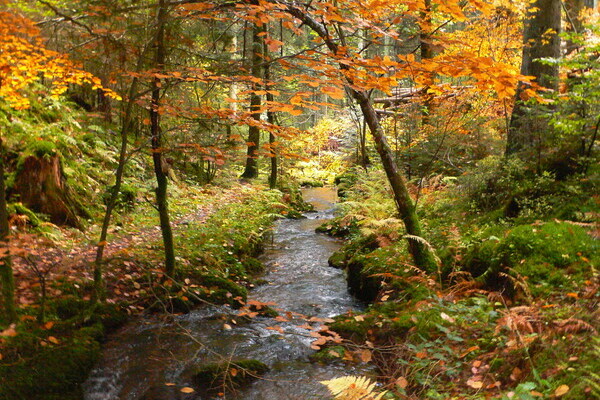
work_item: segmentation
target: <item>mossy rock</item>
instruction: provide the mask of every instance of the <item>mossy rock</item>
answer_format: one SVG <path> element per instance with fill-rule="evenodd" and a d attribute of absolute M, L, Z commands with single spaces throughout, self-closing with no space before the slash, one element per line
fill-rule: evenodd
<path fill-rule="evenodd" d="M 342 269 L 346 267 L 347 263 L 347 254 L 341 251 L 336 251 L 329 257 L 328 261 L 328 265 L 334 268 Z"/>
<path fill-rule="evenodd" d="M 331 330 L 337 333 L 342 337 L 353 342 L 360 343 L 364 342 L 366 340 L 368 331 L 371 326 L 373 321 L 372 317 L 368 316 L 359 321 L 351 316 L 345 315 L 341 315 L 334 318 L 334 322 L 328 325 Z"/>
<path fill-rule="evenodd" d="M 90 321 L 100 323 L 108 332 L 113 331 L 124 325 L 128 319 L 128 315 L 124 308 L 120 305 L 107 303 L 101 303 L 96 305 Z"/>
<path fill-rule="evenodd" d="M 225 363 L 219 363 L 211 364 L 197 368 L 192 375 L 192 379 L 195 385 L 203 390 L 208 392 L 221 391 L 225 388 L 230 390 L 234 390 L 247 385 L 254 380 L 268 372 L 269 367 L 260 361 L 252 359 L 243 359 Z"/>
<path fill-rule="evenodd" d="M 357 170 L 348 170 L 334 178 L 334 183 L 338 188 L 337 192 L 340 199 L 345 199 L 347 194 L 348 190 L 354 186 L 357 181 L 359 176 Z"/>
<path fill-rule="evenodd" d="M 299 185 L 302 187 L 306 187 L 310 188 L 311 187 L 315 188 L 324 187 L 324 182 L 319 180 L 304 179 L 300 181 Z"/>
<path fill-rule="evenodd" d="M 470 272 L 489 287 L 496 288 L 503 285 L 511 292 L 516 291 L 509 280 L 503 279 L 500 274 L 505 267 L 510 267 L 511 273 L 525 278 L 530 285 L 534 295 L 546 294 L 554 288 L 570 289 L 584 280 L 592 265 L 598 265 L 600 259 L 598 255 L 599 243 L 590 237 L 583 228 L 569 223 L 550 222 L 544 224 L 520 225 L 510 230 L 501 238 L 493 237 L 474 247 L 465 257 L 465 265 Z"/>
<path fill-rule="evenodd" d="M 326 364 L 338 361 L 343 358 L 346 353 L 346 349 L 342 346 L 329 346 L 331 347 L 326 347 L 314 353 L 309 356 L 310 361 L 315 362 Z"/>
<path fill-rule="evenodd" d="M 256 312 L 261 316 L 270 318 L 274 318 L 278 316 L 279 316 L 279 312 L 278 312 L 274 309 L 272 307 L 266 306 L 261 306 L 259 309 L 256 305 L 251 305 L 250 307 L 250 311 L 252 312 Z"/>
<path fill-rule="evenodd" d="M 253 257 L 248 257 L 242 261 L 242 264 L 246 272 L 250 275 L 258 275 L 262 273 L 266 270 L 266 267 L 264 263 Z"/>
<path fill-rule="evenodd" d="M 205 301 L 216 304 L 228 304 L 235 308 L 241 307 L 247 301 L 247 289 L 229 279 L 208 274 L 200 273 L 196 271 L 181 271 L 181 276 L 188 276 L 193 282 L 202 287 L 193 289 L 193 294 L 186 296 L 187 300 L 180 296 L 172 296 L 181 289 L 178 285 L 174 286 L 171 296 L 171 300 L 179 311 L 188 312 L 194 304 L 199 303 L 194 299 L 197 297 Z"/>
<path fill-rule="evenodd" d="M 353 234 L 358 233 L 358 226 L 354 220 L 349 223 L 345 222 L 342 218 L 335 218 L 324 223 L 314 230 L 318 233 L 323 233 L 333 237 L 345 238 Z"/>
<path fill-rule="evenodd" d="M 0 362 L 0 398 L 7 400 L 33 399 L 40 400 L 72 400 L 81 399 L 83 395 L 81 385 L 100 356 L 100 347 L 98 342 L 91 336 L 92 332 L 80 330 L 70 339 L 59 344 L 44 347 L 34 346 L 36 350 L 30 357 L 3 364 Z M 32 345 L 18 337 L 18 343 L 13 342 L 10 346 L 23 347 Z"/>
<path fill-rule="evenodd" d="M 362 255 L 355 256 L 348 262 L 347 273 L 347 281 L 349 290 L 353 295 L 361 300 L 368 302 L 374 301 L 377 297 L 381 288 L 382 279 L 379 277 L 372 276 L 372 274 L 366 271 L 368 262 L 366 256 Z"/>
<path fill-rule="evenodd" d="M 83 315 L 86 307 L 86 302 L 80 298 L 75 296 L 65 296 L 67 297 L 60 298 L 54 301 L 52 305 L 54 311 L 59 318 L 63 320 L 68 320 Z"/>

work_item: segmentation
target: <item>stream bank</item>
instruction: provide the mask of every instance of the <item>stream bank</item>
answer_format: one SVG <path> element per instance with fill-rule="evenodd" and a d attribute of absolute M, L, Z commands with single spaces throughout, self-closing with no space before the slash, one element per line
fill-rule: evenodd
<path fill-rule="evenodd" d="M 314 339 L 298 323 L 257 316 L 249 321 L 237 316 L 230 307 L 222 306 L 206 306 L 167 321 L 149 319 L 126 327 L 113 336 L 105 346 L 101 362 L 96 366 L 85 385 L 85 400 L 137 400 L 206 399 L 212 397 L 201 392 L 201 388 L 194 384 L 194 372 L 212 363 L 245 359 L 256 359 L 267 365 L 270 370 L 249 386 L 242 388 L 235 394 L 229 394 L 227 398 L 252 399 L 275 399 L 285 395 L 290 399 L 318 399 L 328 394 L 320 380 L 352 374 L 360 374 L 360 370 L 341 364 L 325 365 L 309 362 L 309 356 L 315 352 L 309 346 Z M 313 188 L 304 190 L 305 200 L 315 205 L 316 212 L 307 213 L 307 218 L 294 220 L 288 219 L 276 221 L 272 243 L 266 243 L 260 260 L 267 265 L 264 284 L 249 293 L 249 302 L 270 303 L 284 315 L 288 312 L 319 318 L 329 318 L 347 311 L 361 309 L 361 304 L 348 293 L 344 272 L 327 266 L 327 258 L 342 245 L 337 239 L 315 233 L 315 228 L 333 216 L 334 191 L 327 188 Z M 185 394 L 180 390 L 187 387 L 195 388 L 195 393 Z"/>

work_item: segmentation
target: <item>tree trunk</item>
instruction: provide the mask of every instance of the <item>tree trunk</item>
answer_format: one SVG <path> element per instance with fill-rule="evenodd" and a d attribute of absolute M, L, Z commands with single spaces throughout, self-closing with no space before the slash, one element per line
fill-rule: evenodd
<path fill-rule="evenodd" d="M 166 171 L 163 168 L 162 151 L 162 136 L 160 122 L 160 96 L 161 80 L 157 76 L 152 80 L 151 95 L 150 122 L 152 155 L 155 174 L 157 181 L 156 198 L 159 215 L 165 255 L 165 271 L 167 275 L 172 276 L 175 268 L 175 257 L 173 236 L 168 208 L 168 202 L 167 195 L 168 183 Z M 165 60 L 165 27 L 167 16 L 167 6 L 165 0 L 158 0 L 157 23 L 155 66 L 157 72 L 161 72 L 164 68 Z"/>
<path fill-rule="evenodd" d="M 63 171 L 59 154 L 45 154 L 43 155 L 32 155 L 25 158 L 17 171 L 15 179 L 15 191 L 19 196 L 22 203 L 33 211 L 49 215 L 51 222 L 56 224 L 73 226 L 82 229 L 78 216 L 90 217 L 85 209 L 75 199 L 66 183 Z"/>
<path fill-rule="evenodd" d="M 566 0 L 564 3 L 565 6 L 566 20 L 568 24 L 566 30 L 568 32 L 577 34 L 581 34 L 584 28 L 583 23 L 584 22 L 581 16 L 581 12 L 582 12 L 586 5 L 584 0 Z M 567 40 L 566 47 L 566 54 L 570 54 L 578 49 L 580 45 L 576 43 L 571 40 Z"/>
<path fill-rule="evenodd" d="M 105 286 L 103 276 L 103 270 L 102 266 L 104 250 L 107 243 L 108 230 L 110 223 L 113 211 L 117 203 L 118 197 L 120 192 L 125 168 L 128 142 L 128 134 L 131 127 L 131 119 L 138 82 L 138 78 L 134 77 L 130 85 L 126 107 L 121 127 L 120 135 L 121 141 L 118 164 L 115 174 L 115 183 L 111 190 L 110 198 L 107 203 L 106 209 L 103 220 L 100 236 L 97 247 L 94 265 L 94 293 L 93 302 L 105 300 Z"/>
<path fill-rule="evenodd" d="M 275 135 L 271 132 L 269 132 L 270 160 L 269 188 L 273 189 L 277 186 L 278 162 L 275 146 Z M 268 47 L 263 45 L 263 52 L 265 61 L 267 61 L 264 68 L 264 72 L 265 86 L 271 81 L 271 65 L 268 61 L 270 58 Z M 270 110 L 267 110 L 267 122 L 272 125 L 276 125 L 276 118 L 274 112 Z M 267 91 L 266 98 L 267 102 L 271 104 L 274 102 L 274 96 L 271 91 Z M 268 27 L 266 27 L 264 31 L 268 31 Z"/>
<path fill-rule="evenodd" d="M 258 126 L 251 125 L 249 128 L 247 146 L 248 144 L 245 169 L 240 178 L 251 179 L 258 177 L 258 151 L 260 143 L 260 130 Z M 262 39 L 261 35 L 265 32 L 264 28 L 254 24 L 252 32 L 252 59 L 251 73 L 253 77 L 262 78 Z M 252 92 L 250 98 L 250 108 L 253 119 L 260 122 L 261 108 L 261 96 L 255 93 L 261 89 L 261 84 L 255 81 L 252 85 Z M 258 5 L 258 2 L 253 2 L 253 4 Z"/>
<path fill-rule="evenodd" d="M 14 296 L 14 279 L 12 267 L 11 257 L 8 250 L 9 234 L 8 214 L 6 196 L 4 162 L 4 149 L 1 136 L 0 139 L 0 286 L 2 298 L 3 314 L 2 319 L 9 323 L 15 322 L 17 318 Z"/>
<path fill-rule="evenodd" d="M 353 81 L 346 74 L 347 86 L 348 90 L 361 109 L 363 116 L 376 144 L 376 149 L 379 155 L 387 177 L 393 192 L 397 210 L 409 237 L 407 238 L 409 251 L 417 267 L 428 272 L 436 272 L 437 264 L 432 253 L 422 237 L 422 232 L 413 201 L 410 196 L 404 180 L 399 172 L 395 162 L 393 153 L 387 142 L 382 126 L 366 91 L 355 89 Z M 299 9 L 291 7 L 287 11 L 300 20 L 322 38 L 324 42 L 332 53 L 341 57 L 346 54 L 331 37 L 328 30 L 320 23 Z M 350 69 L 346 64 L 340 63 L 339 67 L 342 71 Z"/>
<path fill-rule="evenodd" d="M 432 19 L 431 0 L 424 0 L 424 11 L 421 12 L 420 33 L 419 35 L 421 60 L 432 59 L 434 55 L 434 50 L 431 41 Z M 433 84 L 435 75 L 433 72 L 425 72 L 428 82 L 423 91 L 423 105 L 421 113 L 422 117 L 421 124 L 426 126 L 429 122 L 429 118 L 432 110 L 433 94 L 427 92 L 429 91 L 429 85 Z"/>
<path fill-rule="evenodd" d="M 548 89 L 557 90 L 558 86 L 558 65 L 545 63 L 540 59 L 549 58 L 556 59 L 560 57 L 561 0 L 537 0 L 532 6 L 534 11 L 529 14 L 526 21 L 523 35 L 524 43 L 522 58 L 521 74 L 535 77 L 538 84 Z M 540 141 L 543 134 L 547 135 L 548 126 L 541 116 L 536 116 L 535 106 L 527 106 L 521 98 L 523 91 L 526 87 L 520 83 L 516 95 L 515 105 L 511 117 L 507 138 L 506 156 L 518 154 L 524 160 L 534 159 L 541 145 Z"/>

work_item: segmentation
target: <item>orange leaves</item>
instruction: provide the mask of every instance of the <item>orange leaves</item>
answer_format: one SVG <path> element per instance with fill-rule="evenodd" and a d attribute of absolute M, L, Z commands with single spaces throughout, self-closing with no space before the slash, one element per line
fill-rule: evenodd
<path fill-rule="evenodd" d="M 82 70 L 64 55 L 47 49 L 42 45 L 42 41 L 38 30 L 31 21 L 23 17 L 17 16 L 9 12 L 0 12 L 0 97 L 4 98 L 10 106 L 16 109 L 24 109 L 29 107 L 29 101 L 21 92 L 31 84 L 39 80 L 41 75 L 52 83 L 51 96 L 58 96 L 65 92 L 70 84 L 91 84 L 93 89 L 101 89 L 110 97 L 121 99 L 116 93 L 102 87 L 99 79 Z"/>
<path fill-rule="evenodd" d="M 325 86 L 321 88 L 321 92 L 335 99 L 343 99 L 344 97 L 344 91 L 338 87 L 332 86 Z"/>

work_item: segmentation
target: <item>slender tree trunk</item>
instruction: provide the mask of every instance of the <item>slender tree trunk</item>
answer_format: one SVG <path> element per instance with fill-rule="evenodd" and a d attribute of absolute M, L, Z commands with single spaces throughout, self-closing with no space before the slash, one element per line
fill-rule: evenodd
<path fill-rule="evenodd" d="M 376 112 L 370 100 L 367 92 L 353 88 L 354 83 L 346 74 L 346 79 L 348 84 L 347 88 L 360 107 L 366 123 L 372 135 L 379 155 L 387 177 L 393 192 L 397 210 L 404 224 L 408 237 L 408 243 L 409 251 L 417 267 L 428 272 L 436 272 L 437 264 L 429 247 L 422 238 L 422 232 L 414 204 L 409 194 L 406 184 L 399 171 L 395 162 L 393 153 L 387 142 L 384 132 Z M 331 37 L 328 30 L 320 23 L 306 14 L 302 10 L 291 7 L 287 10 L 292 15 L 300 20 L 322 38 L 324 42 L 332 53 L 341 56 L 345 54 Z M 338 67 L 342 70 L 349 70 L 347 65 L 340 63 Z"/>
<path fill-rule="evenodd" d="M 273 189 L 277 186 L 278 172 L 278 160 L 275 145 L 275 135 L 271 132 L 269 132 L 270 160 L 269 188 Z M 268 90 L 268 86 L 267 86 L 271 79 L 271 64 L 269 61 L 270 57 L 268 47 L 263 45 L 263 51 L 264 59 L 266 63 L 264 67 L 264 79 L 267 92 L 266 97 L 267 102 L 271 104 L 274 102 L 274 96 L 272 92 Z M 272 125 L 276 125 L 276 118 L 274 112 L 268 109 L 267 112 L 267 122 Z M 268 25 L 264 30 L 268 32 Z"/>
<path fill-rule="evenodd" d="M 434 55 L 433 46 L 431 42 L 432 19 L 431 14 L 431 0 L 424 0 L 424 11 L 421 12 L 421 19 L 419 40 L 420 42 L 420 52 L 421 60 L 431 59 Z M 428 92 L 430 85 L 433 84 L 435 74 L 432 72 L 426 72 L 427 82 L 428 80 L 427 86 L 424 87 L 423 98 L 423 106 L 421 112 L 422 117 L 421 122 L 423 126 L 429 123 L 429 119 L 432 109 L 433 95 Z"/>
<path fill-rule="evenodd" d="M 584 0 L 567 0 L 563 2 L 565 8 L 566 20 L 568 24 L 566 31 L 572 33 L 581 34 L 583 31 L 583 20 L 581 16 L 581 13 L 586 6 Z M 570 54 L 578 49 L 580 45 L 571 40 L 567 40 L 566 47 L 566 54 Z"/>
<path fill-rule="evenodd" d="M 118 164 L 115 175 L 115 183 L 111 190 L 110 197 L 107 203 L 106 209 L 103 220 L 100 236 L 97 247 L 94 265 L 94 295 L 91 302 L 101 301 L 105 301 L 105 285 L 103 277 L 103 255 L 107 242 L 108 230 L 113 212 L 116 205 L 121 188 L 125 168 L 128 142 L 128 134 L 131 127 L 131 122 L 132 114 L 138 82 L 138 78 L 134 77 L 130 85 L 126 107 L 122 122 L 120 134 L 121 143 L 120 147 Z"/>
<path fill-rule="evenodd" d="M 522 58 L 521 74 L 535 77 L 538 84 L 548 89 L 557 90 L 558 86 L 558 63 L 549 64 L 541 59 L 558 59 L 560 55 L 561 5 L 561 0 L 537 0 L 532 6 L 533 11 L 529 13 L 526 21 L 523 35 L 524 43 Z M 520 97 L 526 88 L 523 84 L 519 84 L 516 95 L 515 105 L 511 117 L 507 138 L 506 155 L 510 156 L 519 153 L 520 157 L 526 160 L 530 160 L 534 158 L 537 150 L 541 144 L 536 141 L 543 134 L 547 134 L 548 127 L 542 117 L 535 115 L 536 111 L 535 106 L 528 107 Z"/>
<path fill-rule="evenodd" d="M 167 275 L 172 275 L 175 268 L 175 257 L 173 236 L 168 208 L 168 200 L 167 196 L 168 184 L 167 174 L 165 170 L 162 154 L 162 136 L 160 122 L 160 105 L 161 101 L 160 97 L 161 79 L 157 77 L 152 80 L 151 95 L 150 121 L 152 154 L 154 169 L 157 181 L 156 198 L 159 215 L 165 255 L 165 271 Z M 157 23 L 155 65 L 157 72 L 163 71 L 166 57 L 165 52 L 165 27 L 167 16 L 167 9 L 166 0 L 158 0 Z"/>
<path fill-rule="evenodd" d="M 260 127 L 252 125 L 249 126 L 247 155 L 245 169 L 240 178 L 251 179 L 258 177 L 258 151 L 260 143 Z M 251 72 L 252 76 L 258 78 L 262 78 L 262 48 L 263 42 L 261 34 L 265 32 L 264 28 L 254 24 L 252 32 L 252 52 L 251 61 L 252 59 Z M 261 89 L 261 84 L 255 81 L 252 85 L 252 93 L 250 97 L 250 108 L 253 119 L 260 122 L 261 110 L 261 96 L 255 93 Z M 252 1 L 253 4 L 258 5 L 258 1 Z"/>
<path fill-rule="evenodd" d="M 8 250 L 9 237 L 8 209 L 7 209 L 5 181 L 4 178 L 4 158 L 3 160 L 4 149 L 1 136 L 0 139 L 0 284 L 2 292 L 3 318 L 6 322 L 11 323 L 17 321 L 16 307 L 14 297 L 14 280 L 11 257 Z"/>

